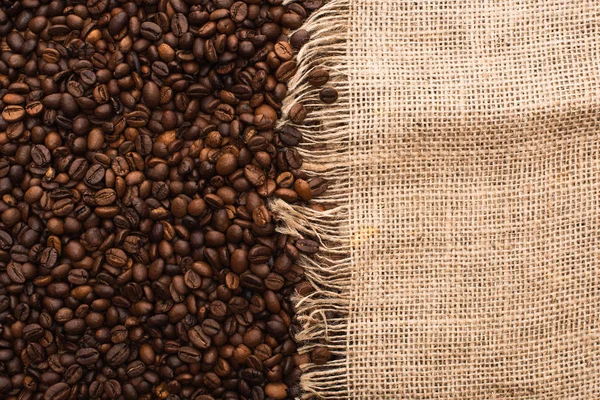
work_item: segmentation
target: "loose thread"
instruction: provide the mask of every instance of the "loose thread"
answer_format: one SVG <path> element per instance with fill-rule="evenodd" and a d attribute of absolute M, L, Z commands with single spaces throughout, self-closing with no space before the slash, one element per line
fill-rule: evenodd
<path fill-rule="evenodd" d="M 299 151 L 304 160 L 303 169 L 309 177 L 322 176 L 328 181 L 329 189 L 315 200 L 328 207 L 328 211 L 318 212 L 306 206 L 290 205 L 281 200 L 272 200 L 269 206 L 280 222 L 278 231 L 296 238 L 311 237 L 320 243 L 321 250 L 313 257 L 301 257 L 297 264 L 305 270 L 306 279 L 316 288 L 314 292 L 304 297 L 298 295 L 294 297 L 301 329 L 296 338 L 302 345 L 299 352 L 309 352 L 317 345 L 325 343 L 334 355 L 333 359 L 324 365 L 308 364 L 302 367 L 303 371 L 301 382 L 303 393 L 301 398 L 317 397 L 327 399 L 348 398 L 347 335 L 349 300 L 346 292 L 351 280 L 351 260 L 349 256 L 353 238 L 351 234 L 348 213 L 348 205 L 351 189 L 348 185 L 351 170 L 348 128 L 350 118 L 349 89 L 346 60 L 347 48 L 346 44 L 350 7 L 350 0 L 332 0 L 313 14 L 302 28 L 309 32 L 311 39 L 297 54 L 298 71 L 288 84 L 288 94 L 282 105 L 283 118 L 277 128 L 289 124 L 294 126 L 304 135 Z M 330 74 L 330 83 L 339 93 L 338 101 L 331 105 L 324 105 L 319 98 L 319 89 L 307 85 L 307 76 L 315 67 L 326 67 Z M 300 101 L 311 111 L 302 125 L 293 125 L 288 118 L 289 110 Z"/>

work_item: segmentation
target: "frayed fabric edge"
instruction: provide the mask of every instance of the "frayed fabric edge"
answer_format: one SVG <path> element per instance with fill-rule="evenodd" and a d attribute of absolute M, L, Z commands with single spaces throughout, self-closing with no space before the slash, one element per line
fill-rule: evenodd
<path fill-rule="evenodd" d="M 281 200 L 273 200 L 269 206 L 280 222 L 279 231 L 296 238 L 309 237 L 320 242 L 320 252 L 313 256 L 302 256 L 298 263 L 305 271 L 306 278 L 315 288 L 314 292 L 304 297 L 297 295 L 294 299 L 301 328 L 295 339 L 301 344 L 300 353 L 310 352 L 318 344 L 327 345 L 333 355 L 332 360 L 324 365 L 308 364 L 304 366 L 301 381 L 302 399 L 313 398 L 334 399 L 349 398 L 347 336 L 349 302 L 347 291 L 351 281 L 351 260 L 349 256 L 352 243 L 349 226 L 348 205 L 352 188 L 348 186 L 350 170 L 349 125 L 351 111 L 347 70 L 347 35 L 350 17 L 350 0 L 331 0 L 311 16 L 302 28 L 309 32 L 311 39 L 297 54 L 298 71 L 288 84 L 288 94 L 282 106 L 283 118 L 279 126 L 292 125 L 299 129 L 304 138 L 298 148 L 304 162 L 302 169 L 309 177 L 321 176 L 328 181 L 328 191 L 314 200 L 329 209 L 323 212 L 316 211 L 305 205 L 291 205 Z M 307 84 L 307 75 L 316 67 L 325 67 L 330 73 L 330 84 L 340 93 L 337 102 L 329 105 L 322 103 L 319 98 L 320 88 L 315 88 Z M 288 112 L 298 101 L 306 106 L 310 113 L 301 126 L 289 122 Z"/>

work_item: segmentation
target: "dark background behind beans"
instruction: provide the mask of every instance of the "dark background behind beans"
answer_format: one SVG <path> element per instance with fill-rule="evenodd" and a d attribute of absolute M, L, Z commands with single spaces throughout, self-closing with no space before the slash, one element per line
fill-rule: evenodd
<path fill-rule="evenodd" d="M 307 0 L 283 6 L 281 0 L 163 0 L 123 1 L 5 0 L 0 2 L 0 397 L 4 399 L 239 399 L 292 398 L 299 394 L 300 365 L 310 361 L 322 365 L 331 357 L 327 347 L 317 347 L 310 355 L 296 353 L 294 311 L 289 298 L 295 291 L 307 295 L 312 289 L 295 262 L 302 253 L 313 254 L 319 246 L 308 238 L 296 241 L 275 231 L 276 222 L 266 206 L 266 199 L 274 196 L 289 202 L 307 202 L 326 191 L 327 181 L 302 174 L 302 159 L 295 148 L 303 138 L 293 125 L 274 131 L 287 90 L 286 84 L 297 71 L 294 53 L 310 39 L 303 29 L 288 37 L 323 1 Z M 295 124 L 303 123 L 309 111 L 300 103 L 291 109 L 289 119 Z M 309 83 L 317 87 L 327 83 L 328 71 L 319 69 L 310 74 Z M 338 93 L 326 86 L 320 96 L 325 103 L 335 101 Z"/>

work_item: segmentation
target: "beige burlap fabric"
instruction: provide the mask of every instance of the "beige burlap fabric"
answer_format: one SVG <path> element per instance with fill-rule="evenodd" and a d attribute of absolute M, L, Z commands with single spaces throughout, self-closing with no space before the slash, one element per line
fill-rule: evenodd
<path fill-rule="evenodd" d="M 315 341 L 326 339 L 339 359 L 322 367 L 308 366 L 302 382 L 307 395 L 337 399 L 600 399 L 600 3 L 596 0 L 442 0 L 333 0 L 307 23 L 314 40 L 298 55 L 303 67 L 294 83 L 288 106 L 298 100 L 313 105 L 312 126 L 304 127 L 306 169 L 330 177 L 333 189 L 322 201 L 335 207 L 323 214 L 277 202 L 273 206 L 285 223 L 282 230 L 297 235 L 318 235 L 326 248 L 317 259 L 302 261 L 318 292 L 298 302 L 304 329 L 300 336 L 309 350 Z M 342 95 L 337 105 L 325 108 L 316 99 L 317 92 L 304 84 L 303 78 L 313 65 L 329 64 Z"/>

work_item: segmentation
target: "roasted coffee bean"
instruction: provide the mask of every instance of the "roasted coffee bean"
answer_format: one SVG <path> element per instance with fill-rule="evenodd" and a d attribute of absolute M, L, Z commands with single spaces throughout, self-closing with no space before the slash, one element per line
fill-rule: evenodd
<path fill-rule="evenodd" d="M 101 206 L 107 206 L 113 203 L 117 200 L 117 195 L 114 189 L 106 188 L 100 190 L 96 192 L 93 198 L 96 205 Z"/>
<path fill-rule="evenodd" d="M 200 362 L 201 358 L 201 353 L 197 348 L 187 346 L 183 346 L 179 348 L 177 353 L 178 357 L 182 362 L 187 363 L 196 363 Z"/>
<path fill-rule="evenodd" d="M 114 367 L 122 364 L 129 358 L 130 354 L 130 350 L 128 345 L 124 343 L 119 343 L 112 346 L 106 355 L 106 360 L 109 365 Z"/>
<path fill-rule="evenodd" d="M 299 130 L 294 127 L 290 126 L 284 126 L 279 133 L 279 138 L 284 145 L 289 146 L 295 146 L 299 144 L 302 139 L 302 136 Z"/>
<path fill-rule="evenodd" d="M 308 73 L 308 83 L 313 86 L 318 87 L 325 85 L 329 80 L 329 73 L 326 69 L 322 68 L 316 68 Z"/>
<path fill-rule="evenodd" d="M 200 326 L 194 326 L 188 331 L 188 335 L 189 339 L 193 346 L 199 349 L 204 350 L 209 348 L 211 344 L 211 338 L 204 331 Z"/>
<path fill-rule="evenodd" d="M 296 247 L 302 252 L 310 254 L 313 254 L 317 252 L 319 248 L 319 245 L 315 241 L 307 239 L 298 239 L 296 242 Z"/>
<path fill-rule="evenodd" d="M 281 41 L 283 42 L 279 42 L 274 45 L 274 51 L 278 58 L 283 61 L 288 61 L 292 59 L 294 54 L 291 46 L 289 42 Z"/>
<path fill-rule="evenodd" d="M 290 109 L 289 116 L 290 120 L 294 123 L 297 124 L 301 124 L 305 119 L 307 115 L 307 111 L 303 104 L 301 103 L 297 103 Z"/>
<path fill-rule="evenodd" d="M 59 382 L 51 386 L 45 391 L 44 396 L 44 400 L 65 400 L 69 398 L 71 391 L 71 387 L 67 384 L 63 382 Z"/>
<path fill-rule="evenodd" d="M 288 389 L 287 385 L 281 382 L 275 383 L 268 383 L 265 387 L 265 394 L 271 398 L 276 399 L 285 399 L 288 395 Z"/>
<path fill-rule="evenodd" d="M 292 60 L 285 62 L 279 66 L 275 72 L 275 76 L 277 80 L 281 82 L 286 83 L 294 76 L 297 70 L 297 65 L 295 61 Z"/>
<path fill-rule="evenodd" d="M 14 262 L 10 262 L 6 268 L 6 270 L 7 274 L 11 281 L 18 284 L 22 284 L 26 282 L 26 278 L 23 273 L 21 265 Z"/>
<path fill-rule="evenodd" d="M 324 179 L 319 177 L 320 178 L 314 178 L 309 181 L 309 184 L 312 190 L 313 194 L 313 196 L 318 196 L 326 191 L 328 187 L 328 183 Z"/>
<path fill-rule="evenodd" d="M 294 189 L 298 195 L 302 200 L 307 201 L 311 200 L 313 196 L 313 192 L 311 187 L 309 183 L 302 179 L 297 179 L 294 183 Z"/>
<path fill-rule="evenodd" d="M 327 104 L 331 104 L 337 101 L 338 97 L 338 91 L 333 88 L 329 87 L 325 87 L 320 91 L 319 96 L 322 102 L 326 103 Z"/>
<path fill-rule="evenodd" d="M 140 33 L 142 36 L 144 38 L 151 41 L 155 41 L 161 38 L 163 33 L 160 27 L 156 23 L 147 21 L 141 24 Z"/>
<path fill-rule="evenodd" d="M 31 157 L 34 163 L 39 166 L 44 166 L 50 163 L 52 159 L 51 153 L 46 146 L 40 145 L 34 145 L 31 150 Z"/>
<path fill-rule="evenodd" d="M 290 42 L 291 46 L 295 49 L 299 49 L 305 45 L 310 39 L 310 35 L 307 31 L 303 29 L 300 29 L 295 32 L 294 32 L 290 38 Z"/>
<path fill-rule="evenodd" d="M 318 365 L 322 365 L 326 363 L 331 357 L 331 353 L 329 349 L 320 345 L 312 350 L 310 355 L 311 357 L 311 361 L 316 364 Z"/>
<path fill-rule="evenodd" d="M 75 353 L 75 359 L 80 365 L 86 366 L 94 364 L 98 361 L 99 357 L 99 353 L 96 349 L 92 348 L 82 348 Z"/>
<path fill-rule="evenodd" d="M 85 182 L 88 186 L 92 186 L 96 185 L 101 182 L 104 178 L 105 174 L 105 170 L 102 166 L 98 164 L 93 164 L 87 171 L 85 175 Z"/>

